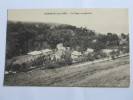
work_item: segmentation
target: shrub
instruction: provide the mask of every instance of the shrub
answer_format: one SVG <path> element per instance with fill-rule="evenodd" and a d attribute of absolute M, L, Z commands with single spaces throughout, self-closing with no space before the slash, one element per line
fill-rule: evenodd
<path fill-rule="evenodd" d="M 38 57 L 38 58 L 31 62 L 32 66 L 34 66 L 39 67 L 43 65 L 43 61 L 44 62 L 42 57 Z"/>
<path fill-rule="evenodd" d="M 115 55 L 113 55 L 111 56 L 112 60 L 115 60 Z"/>
<path fill-rule="evenodd" d="M 117 52 L 113 50 L 110 54 L 113 61 L 114 60 L 115 60 L 116 53 Z"/>
<path fill-rule="evenodd" d="M 16 72 L 20 71 L 21 67 L 21 64 L 13 64 L 12 67 L 13 68 L 10 70 L 14 71 L 18 71 Z"/>
<path fill-rule="evenodd" d="M 10 71 L 11 69 L 11 65 L 6 65 L 5 70 L 6 71 Z"/>
<path fill-rule="evenodd" d="M 71 65 L 72 64 L 72 60 L 71 57 L 66 57 L 65 61 L 67 65 Z"/>
<path fill-rule="evenodd" d="M 123 53 L 129 53 L 129 48 L 127 47 L 128 48 L 124 48 Z"/>
<path fill-rule="evenodd" d="M 93 54 L 91 53 L 90 52 L 87 56 L 87 61 L 93 61 Z"/>
<path fill-rule="evenodd" d="M 44 68 L 50 69 L 59 67 L 59 64 L 55 61 L 46 61 L 44 66 L 46 67 Z"/>
<path fill-rule="evenodd" d="M 93 56 L 93 59 L 99 59 L 100 57 L 100 53 L 99 52 L 95 52 Z"/>
<path fill-rule="evenodd" d="M 30 69 L 28 68 L 33 67 L 32 65 L 32 61 L 28 62 L 26 62 L 26 69 Z"/>
<path fill-rule="evenodd" d="M 67 65 L 67 63 L 65 59 L 61 60 L 59 60 L 57 61 L 58 65 L 63 66 Z"/>
<path fill-rule="evenodd" d="M 103 58 L 107 57 L 107 54 L 106 53 L 101 51 L 100 54 L 101 57 Z"/>
<path fill-rule="evenodd" d="M 88 61 L 86 56 L 85 55 L 82 59 L 82 62 L 84 62 Z"/>
<path fill-rule="evenodd" d="M 53 61 L 49 60 L 45 61 L 45 63 L 44 67 L 48 69 L 54 68 L 63 67 L 69 65 L 73 64 L 72 63 L 72 59 L 69 57 L 64 58 L 66 59 L 62 59 L 55 61 Z"/>
<path fill-rule="evenodd" d="M 22 64 L 20 68 L 20 71 L 25 71 L 26 69 L 26 63 L 25 62 L 23 63 Z"/>
<path fill-rule="evenodd" d="M 116 56 L 119 56 L 120 54 L 120 50 L 117 50 L 116 52 Z"/>

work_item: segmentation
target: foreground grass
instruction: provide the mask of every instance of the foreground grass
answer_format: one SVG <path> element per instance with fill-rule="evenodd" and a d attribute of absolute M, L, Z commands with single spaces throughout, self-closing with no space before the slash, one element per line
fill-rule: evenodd
<path fill-rule="evenodd" d="M 9 86 L 86 86 L 101 87 L 99 86 L 105 87 L 103 86 L 112 87 L 128 87 L 130 83 L 130 79 L 129 62 L 129 57 L 124 57 L 118 59 L 109 61 L 86 65 L 73 67 L 74 66 L 69 67 L 65 67 L 53 69 L 46 69 L 44 70 L 38 69 L 27 72 L 24 72 L 13 75 L 7 75 L 5 76 L 4 85 Z"/>

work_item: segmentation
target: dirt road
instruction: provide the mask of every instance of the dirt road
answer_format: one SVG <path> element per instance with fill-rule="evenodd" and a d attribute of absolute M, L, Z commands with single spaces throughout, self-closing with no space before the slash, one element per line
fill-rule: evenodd
<path fill-rule="evenodd" d="M 113 87 L 120 87 L 125 86 L 123 87 L 128 87 L 130 82 L 129 59 L 129 57 L 125 57 L 121 58 L 114 60 L 102 62 L 98 62 L 94 64 L 81 64 L 80 66 L 78 65 L 73 67 L 73 66 L 58 68 L 54 69 L 50 69 L 40 70 L 38 69 L 24 73 L 20 73 L 13 75 L 7 75 L 5 78 L 5 80 L 4 85 L 11 86 L 77 86 L 89 86 L 98 87 L 102 86 Z"/>

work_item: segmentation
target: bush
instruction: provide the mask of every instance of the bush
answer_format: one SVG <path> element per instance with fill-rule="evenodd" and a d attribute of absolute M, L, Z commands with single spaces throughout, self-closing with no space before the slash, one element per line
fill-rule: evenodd
<path fill-rule="evenodd" d="M 72 64 L 72 60 L 71 57 L 66 57 L 65 61 L 67 65 L 71 65 Z"/>
<path fill-rule="evenodd" d="M 115 60 L 115 55 L 113 55 L 111 56 L 112 60 Z"/>
<path fill-rule="evenodd" d="M 117 52 L 113 50 L 110 54 L 113 61 L 114 59 L 115 61 L 115 57 L 117 53 L 115 53 Z"/>
<path fill-rule="evenodd" d="M 22 63 L 22 70 L 25 70 L 26 68 L 26 63 L 24 63 L 26 62 Z"/>
<path fill-rule="evenodd" d="M 101 57 L 103 58 L 107 57 L 107 54 L 106 53 L 101 51 L 100 54 Z"/>
<path fill-rule="evenodd" d="M 87 61 L 93 61 L 93 54 L 91 53 L 90 52 L 87 56 Z"/>
<path fill-rule="evenodd" d="M 11 69 L 11 65 L 6 65 L 5 70 L 6 71 L 10 71 Z"/>
<path fill-rule="evenodd" d="M 120 51 L 118 49 L 116 52 L 116 56 L 119 56 L 120 55 Z"/>
<path fill-rule="evenodd" d="M 62 66 L 66 66 L 67 64 L 66 60 L 64 58 L 63 60 L 58 60 L 57 62 L 59 66 L 60 64 L 61 68 Z"/>
<path fill-rule="evenodd" d="M 44 68 L 51 69 L 60 67 L 58 63 L 55 61 L 46 61 L 44 66 L 46 67 Z"/>
<path fill-rule="evenodd" d="M 26 69 L 30 69 L 28 68 L 33 67 L 32 65 L 32 61 L 28 62 L 26 62 Z"/>
<path fill-rule="evenodd" d="M 88 61 L 86 56 L 85 55 L 82 59 L 82 62 L 84 62 Z"/>
<path fill-rule="evenodd" d="M 42 57 L 38 57 L 38 58 L 31 62 L 31 65 L 37 67 L 43 66 L 44 61 Z"/>
<path fill-rule="evenodd" d="M 49 60 L 45 61 L 45 63 L 44 67 L 48 69 L 55 68 L 63 67 L 69 65 L 73 64 L 72 63 L 72 59 L 69 57 L 64 58 L 66 59 L 62 59 L 55 61 L 53 61 Z"/>
<path fill-rule="evenodd" d="M 11 70 L 14 71 L 18 71 L 16 72 L 20 71 L 21 67 L 21 64 L 12 64 L 14 65 L 10 65 L 12 66 Z"/>
<path fill-rule="evenodd" d="M 129 48 L 128 47 L 124 49 L 123 52 L 124 53 L 129 53 Z"/>
<path fill-rule="evenodd" d="M 95 52 L 93 56 L 93 59 L 99 59 L 100 57 L 100 52 Z"/>

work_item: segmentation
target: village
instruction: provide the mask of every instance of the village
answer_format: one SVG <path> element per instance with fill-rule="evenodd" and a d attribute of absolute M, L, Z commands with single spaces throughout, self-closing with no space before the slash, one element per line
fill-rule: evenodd
<path fill-rule="evenodd" d="M 26 71 L 31 70 L 37 68 L 49 68 L 47 69 L 56 68 L 70 66 L 70 65 L 77 64 L 83 62 L 97 62 L 97 60 L 105 60 L 107 59 L 114 60 L 119 57 L 126 56 L 124 55 L 129 55 L 127 50 L 127 46 L 122 46 L 124 47 L 120 50 L 119 48 L 115 49 L 102 49 L 96 53 L 95 50 L 91 48 L 87 48 L 87 50 L 83 52 L 79 52 L 79 48 L 81 47 L 73 48 L 63 46 L 63 43 L 59 43 L 58 45 L 57 43 L 56 49 L 49 49 L 49 48 L 41 50 L 29 52 L 28 51 L 27 55 L 24 55 L 12 58 L 11 60 L 8 60 L 6 64 L 8 64 L 6 68 L 5 74 L 11 74 Z M 123 43 L 127 44 L 127 43 L 126 39 L 123 39 L 121 38 L 120 44 L 124 44 Z"/>

